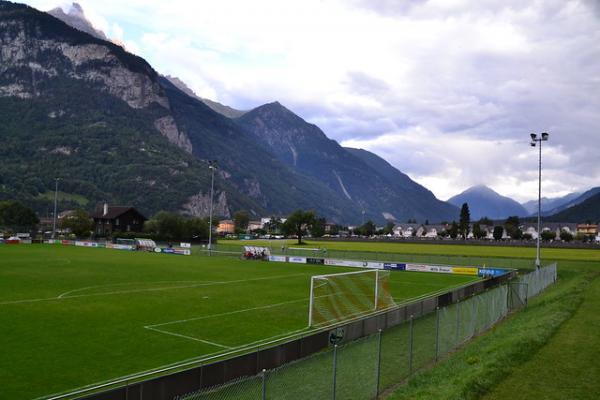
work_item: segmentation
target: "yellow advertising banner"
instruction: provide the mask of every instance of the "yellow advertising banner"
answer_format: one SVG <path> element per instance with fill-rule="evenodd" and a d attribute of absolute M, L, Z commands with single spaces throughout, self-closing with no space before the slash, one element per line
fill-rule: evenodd
<path fill-rule="evenodd" d="M 453 274 L 470 275 L 478 275 L 478 268 L 476 267 L 452 267 L 452 272 Z"/>

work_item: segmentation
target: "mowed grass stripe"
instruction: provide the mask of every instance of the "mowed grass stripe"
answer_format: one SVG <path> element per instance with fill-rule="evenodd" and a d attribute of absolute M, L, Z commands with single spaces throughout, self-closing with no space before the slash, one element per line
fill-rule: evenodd
<path fill-rule="evenodd" d="M 0 246 L 0 302 L 31 299 L 50 299 L 54 300 L 0 305 L 0 340 L 3 344 L 3 355 L 0 359 L 0 380 L 3 384 L 2 395 L 12 399 L 29 399 L 63 391 L 210 354 L 222 349 L 205 342 L 234 347 L 263 342 L 307 327 L 310 276 L 356 270 L 351 268 L 245 261 L 223 257 L 189 257 L 126 252 L 114 250 L 38 245 Z M 395 298 L 406 299 L 469 281 L 473 277 L 414 273 L 396 273 L 392 275 L 391 290 Z M 144 329 L 149 325 L 217 314 L 228 314 L 168 327 L 168 331 L 202 340 L 193 340 Z M 281 306 L 236 313 L 240 310 L 263 307 L 284 302 L 291 302 Z M 167 280 L 174 284 L 157 284 Z M 292 302 L 305 297 L 306 301 Z"/>

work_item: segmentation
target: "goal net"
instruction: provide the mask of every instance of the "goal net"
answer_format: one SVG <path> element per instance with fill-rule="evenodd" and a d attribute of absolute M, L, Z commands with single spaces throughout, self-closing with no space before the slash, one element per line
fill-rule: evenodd
<path fill-rule="evenodd" d="M 362 271 L 313 276 L 311 280 L 311 287 L 309 311 L 309 327 L 322 326 L 331 324 L 392 307 L 395 303 L 390 293 L 389 286 L 390 271 L 382 270 L 366 270 Z"/>

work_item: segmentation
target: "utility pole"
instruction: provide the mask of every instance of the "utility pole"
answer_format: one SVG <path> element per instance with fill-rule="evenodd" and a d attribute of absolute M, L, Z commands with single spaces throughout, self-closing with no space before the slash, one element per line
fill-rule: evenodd
<path fill-rule="evenodd" d="M 60 179 L 61 178 L 55 178 L 55 185 L 54 204 L 53 225 L 52 236 L 50 237 L 54 240 L 56 235 L 57 215 L 57 201 L 58 183 Z"/>
<path fill-rule="evenodd" d="M 211 160 L 208 162 L 211 173 L 211 183 L 210 200 L 209 223 L 209 242 L 208 244 L 209 256 L 211 255 L 212 247 L 212 223 L 213 205 L 214 183 L 214 173 L 217 166 L 217 160 Z"/>

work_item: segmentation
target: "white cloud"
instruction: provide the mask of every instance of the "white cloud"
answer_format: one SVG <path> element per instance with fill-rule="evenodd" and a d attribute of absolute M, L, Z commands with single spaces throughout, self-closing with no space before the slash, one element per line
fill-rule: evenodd
<path fill-rule="evenodd" d="M 198 94 L 244 109 L 277 99 L 342 143 L 371 149 L 445 199 L 473 184 L 486 183 L 503 194 L 524 200 L 537 196 L 537 158 L 527 142 L 529 132 L 550 131 L 551 137 L 544 150 L 544 193 L 551 196 L 600 185 L 599 151 L 600 101 L 600 9 L 594 1 L 554 0 L 527 2 L 512 0 L 501 1 L 425 0 L 402 1 L 380 0 L 310 0 L 292 3 L 275 0 L 202 2 L 145 0 L 80 0 L 87 16 L 100 28 L 123 42 L 128 49 L 146 58 L 159 72 L 175 75 L 187 82 Z M 30 4 L 46 10 L 56 5 L 55 0 L 28 0 Z"/>

